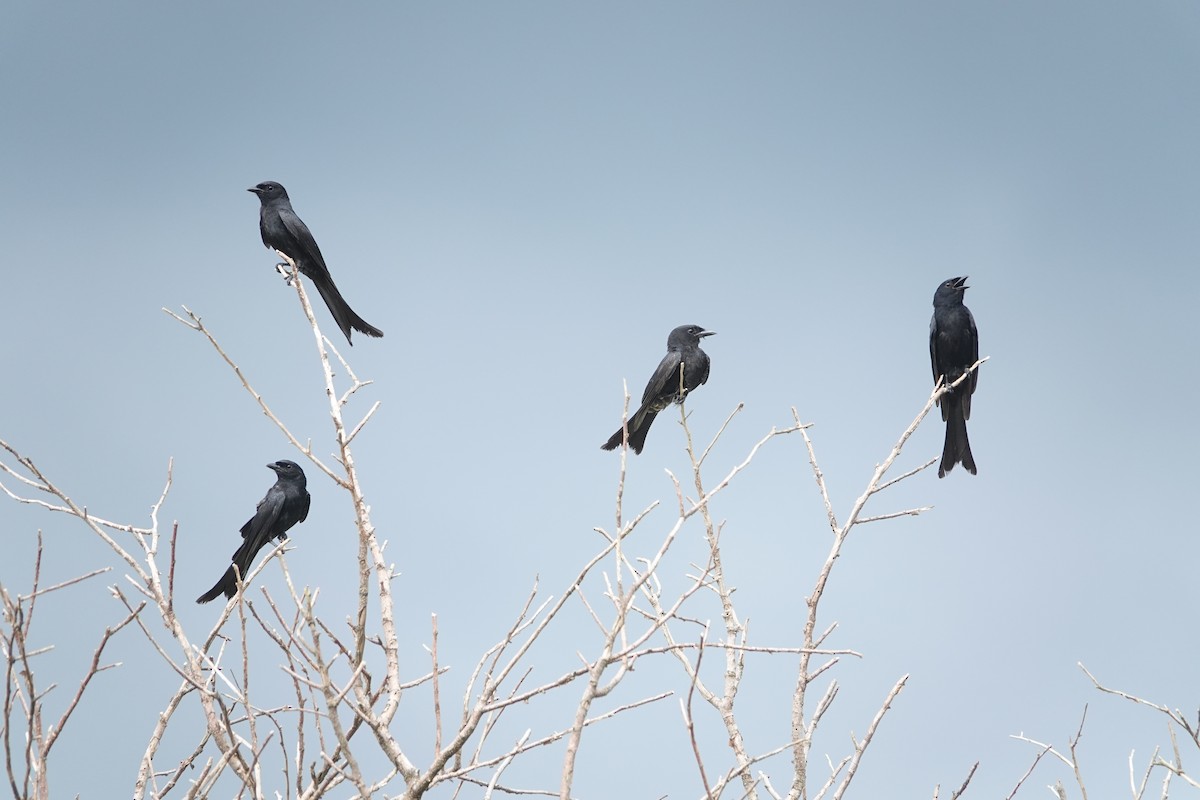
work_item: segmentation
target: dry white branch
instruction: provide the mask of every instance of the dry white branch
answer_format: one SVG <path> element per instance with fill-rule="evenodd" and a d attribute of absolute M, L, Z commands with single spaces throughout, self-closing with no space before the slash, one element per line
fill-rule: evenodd
<path fill-rule="evenodd" d="M 321 471 L 344 488 L 344 480 L 323 463 L 313 452 L 310 445 L 303 444 L 293 435 L 288 427 L 270 408 L 263 397 L 251 384 L 240 368 L 225 351 L 213 334 L 203 323 L 201 317 L 186 306 L 181 306 L 189 319 L 183 318 L 170 309 L 164 308 L 162 310 L 185 326 L 203 335 L 234 373 L 244 388 L 254 399 L 264 414 L 284 435 L 293 446 L 302 453 Z"/>
<path fill-rule="evenodd" d="M 856 772 L 866 748 L 870 743 L 884 716 L 906 683 L 909 676 L 904 674 L 897 682 L 890 691 L 869 726 L 862 740 L 855 742 L 854 752 L 846 769 L 846 774 L 834 795 L 834 800 L 840 800 L 849 786 Z"/>
<path fill-rule="evenodd" d="M 936 461 L 932 460 L 893 479 L 884 482 L 884 477 L 902 452 L 905 444 L 941 397 L 948 391 L 967 379 L 987 358 L 979 360 L 951 385 L 937 385 L 921 410 L 901 434 L 884 460 L 877 465 L 865 488 L 853 504 L 843 523 L 839 523 L 831 501 L 825 476 L 820 467 L 811 438 L 796 409 L 791 409 L 795 425 L 805 443 L 809 462 L 822 500 L 833 539 L 829 553 L 806 600 L 807 612 L 803 631 L 802 650 L 792 705 L 791 733 L 796 744 L 793 750 L 793 780 L 788 793 L 789 800 L 795 800 L 807 796 L 808 769 L 812 743 L 822 719 L 837 694 L 837 682 L 831 682 L 810 716 L 805 718 L 809 686 L 837 662 L 836 657 L 815 668 L 811 660 L 833 628 L 829 628 L 818 637 L 816 633 L 819 607 L 835 563 L 839 560 L 845 540 L 856 525 L 910 515 L 918 515 L 930 509 L 923 507 L 871 516 L 863 516 L 864 507 L 874 495 L 921 472 Z M 873 722 L 867 737 L 856 745 L 846 775 L 833 797 L 839 798 L 847 788 L 870 740 L 870 734 L 903 686 L 902 678 L 896 685 Z"/>
<path fill-rule="evenodd" d="M 597 700 L 616 693 L 638 660 L 670 654 L 681 664 L 688 691 L 680 706 L 705 794 L 716 798 L 734 781 L 741 781 L 741 797 L 779 796 L 765 773 L 751 774 L 755 765 L 786 751 L 806 764 L 813 737 L 839 690 L 832 679 L 807 718 L 803 692 L 843 657 L 860 653 L 827 644 L 837 624 L 817 628 L 817 606 L 844 539 L 855 525 L 923 513 L 926 506 L 868 516 L 862 510 L 870 497 L 934 463 L 884 482 L 883 477 L 921 417 L 906 431 L 839 527 L 804 423 L 767 433 L 709 489 L 701 474 L 743 408 L 738 404 L 700 453 L 694 445 L 685 408 L 679 407 L 696 491 L 692 498 L 672 474 L 677 511 L 647 548 L 640 534 L 657 501 L 627 521 L 623 515 L 627 451 L 622 448 L 613 533 L 597 529 L 604 540 L 599 552 L 582 567 L 559 596 L 542 599 L 536 583 L 508 631 L 481 656 L 464 689 L 461 718 L 447 725 L 440 700 L 448 666 L 440 663 L 437 618 L 433 617 L 429 672 L 404 681 L 391 585 L 397 574 L 376 534 L 350 446 L 382 406 L 376 401 L 352 426 L 346 423 L 348 405 L 367 386 L 318 326 L 296 265 L 289 260 L 291 284 L 313 332 L 332 428 L 334 452 L 319 459 L 306 439 L 288 429 L 195 312 L 166 313 L 204 336 L 264 414 L 291 444 L 350 497 L 357 536 L 358 593 L 344 628 L 320 618 L 317 591 L 293 586 L 281 543 L 257 564 L 204 637 L 192 640 L 174 612 L 175 528 L 171 532 L 168 564 L 161 563 L 159 518 L 172 484 L 172 466 L 145 528 L 94 517 L 6 443 L 0 442 L 17 464 L 0 463 L 0 487 L 10 499 L 76 517 L 129 567 L 128 582 L 145 601 L 136 605 L 114 586 L 125 620 L 105 633 L 74 699 L 48 735 L 32 738 L 46 753 L 70 718 L 92 677 L 112 665 L 101 664 L 104 645 L 115 632 L 132 623 L 181 681 L 155 724 L 140 764 L 134 798 L 161 797 L 184 785 L 188 796 L 266 796 L 263 777 L 279 763 L 287 798 L 319 798 L 348 783 L 358 796 L 386 795 L 417 799 L 443 783 L 482 787 L 485 798 L 505 794 L 554 795 L 544 788 L 518 789 L 500 782 L 522 756 L 556 742 L 566 745 L 557 796 L 570 798 L 576 760 L 585 728 L 675 694 L 669 689 L 593 714 Z M 713 519 L 713 503 L 771 439 L 797 431 L 803 436 L 836 542 L 808 600 L 803 642 L 751 645 L 749 620 L 734 604 L 734 587 L 720 553 L 723 524 Z M 744 739 L 734 705 L 748 668 L 759 656 L 795 657 L 800 662 L 791 741 L 753 756 Z M 600 639 L 582 647 L 581 666 L 546 676 L 532 663 L 533 649 L 576 596 L 596 627 Z M 398 712 L 405 692 L 428 684 L 433 699 L 433 755 L 418 766 L 401 745 Z M 495 747 L 516 707 L 556 695 L 572 684 L 580 688 L 565 727 L 547 734 L 522 727 L 520 736 Z M 850 753 L 835 765 L 822 792 L 843 796 L 884 716 L 905 684 L 901 678 Z M 689 520 L 701 520 L 707 552 L 678 589 L 676 575 L 659 575 Z M 180 759 L 159 754 L 168 730 L 187 700 L 197 703 L 206 723 L 199 740 L 189 737 Z M 716 711 L 728 736 L 732 765 L 709 769 L 701 745 L 705 703 Z M 271 561 L 278 561 L 294 611 L 287 611 L 266 591 L 252 600 L 245 590 Z M 19 679 L 6 711 L 35 723 L 47 690 Z M 268 705 L 261 663 L 277 647 L 287 703 Z M 697 596 L 710 598 L 720 606 L 719 641 L 711 641 L 688 604 Z M 10 679 L 41 652 L 10 634 L 4 641 Z M 711 648 L 723 656 L 720 684 L 705 685 L 700 664 Z M 35 599 L 104 571 L 100 570 L 26 595 L 25 632 Z"/>

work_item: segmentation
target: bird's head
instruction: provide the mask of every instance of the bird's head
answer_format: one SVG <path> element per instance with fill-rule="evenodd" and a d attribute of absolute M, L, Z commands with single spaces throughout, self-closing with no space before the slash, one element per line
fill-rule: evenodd
<path fill-rule="evenodd" d="M 941 283 L 935 293 L 934 302 L 935 306 L 941 302 L 951 302 L 957 299 L 960 303 L 967 287 L 966 283 L 968 276 L 961 276 L 948 279 Z"/>
<path fill-rule="evenodd" d="M 280 198 L 287 199 L 288 197 L 286 190 L 281 184 L 271 181 L 264 181 L 246 190 L 255 193 L 263 203 Z"/>
<path fill-rule="evenodd" d="M 270 469 L 275 472 L 280 479 L 297 479 L 301 481 L 305 481 L 305 476 L 301 466 L 290 460 L 281 460 L 265 465 Z"/>
<path fill-rule="evenodd" d="M 681 347 L 686 344 L 698 345 L 701 338 L 713 335 L 715 335 L 716 331 L 708 331 L 700 326 L 694 325 L 684 325 L 678 327 L 671 331 L 668 338 L 668 349 Z"/>

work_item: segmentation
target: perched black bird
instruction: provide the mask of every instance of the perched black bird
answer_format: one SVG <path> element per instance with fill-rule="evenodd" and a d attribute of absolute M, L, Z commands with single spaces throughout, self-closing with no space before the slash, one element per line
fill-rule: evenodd
<path fill-rule="evenodd" d="M 933 301 L 934 310 L 930 327 L 930 351 L 933 376 L 935 383 L 941 378 L 948 385 L 961 377 L 978 359 L 979 350 L 976 324 L 971 312 L 963 303 L 967 276 L 946 279 L 936 290 Z M 945 442 L 938 477 L 944 477 L 956 463 L 962 463 L 965 469 L 972 474 L 977 473 L 967 434 L 966 420 L 970 419 L 972 395 L 977 387 L 978 373 L 977 369 L 961 384 L 940 399 L 941 415 L 946 424 Z"/>
<path fill-rule="evenodd" d="M 261 202 L 260 215 L 260 234 L 265 245 L 291 258 L 296 264 L 300 272 L 311 279 L 321 295 L 335 320 L 351 345 L 351 328 L 373 337 L 383 337 L 383 332 L 369 324 L 355 313 L 343 298 L 333 281 L 316 242 L 305 223 L 295 214 L 285 188 L 278 183 L 266 181 L 247 190 L 258 195 Z"/>
<path fill-rule="evenodd" d="M 281 460 L 265 466 L 277 473 L 277 481 L 258 504 L 255 515 L 243 525 L 240 531 L 243 542 L 230 558 L 244 581 L 258 552 L 272 539 L 287 539 L 287 530 L 306 519 L 310 506 L 310 496 L 306 488 L 306 477 L 300 466 L 289 460 Z M 197 598 L 197 603 L 207 603 L 223 593 L 229 599 L 236 594 L 238 578 L 232 565 L 210 590 Z"/>
<path fill-rule="evenodd" d="M 706 382 L 710 371 L 710 358 L 699 346 L 700 339 L 715 334 L 695 325 L 683 325 L 672 330 L 667 341 L 668 350 L 644 390 L 640 407 L 627 423 L 629 447 L 637 454 L 641 453 L 650 427 L 656 415 L 673 403 L 682 404 L 688 393 Z M 621 445 L 624 438 L 625 425 L 616 431 L 601 448 L 605 450 L 613 450 Z"/>

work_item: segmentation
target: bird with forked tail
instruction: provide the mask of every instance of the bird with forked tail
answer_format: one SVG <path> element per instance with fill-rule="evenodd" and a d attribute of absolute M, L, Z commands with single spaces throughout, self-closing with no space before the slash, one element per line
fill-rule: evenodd
<path fill-rule="evenodd" d="M 932 370 L 935 384 L 941 379 L 948 385 L 959 379 L 979 358 L 978 333 L 973 315 L 963 302 L 967 276 L 949 278 L 938 286 L 934 296 L 929 342 Z M 951 390 L 939 400 L 942 418 L 946 423 L 944 446 L 938 474 L 942 478 L 959 462 L 971 474 L 978 474 L 968 438 L 966 423 L 971 414 L 971 401 L 978 382 L 978 368 L 957 387 Z"/>
<path fill-rule="evenodd" d="M 383 332 L 368 323 L 352 310 L 335 285 L 318 246 L 308 228 L 293 210 L 286 189 L 278 183 L 267 180 L 247 190 L 260 198 L 260 232 L 264 244 L 294 261 L 299 271 L 312 280 L 339 327 L 351 345 L 351 330 L 357 330 L 368 336 L 383 337 Z"/>
<path fill-rule="evenodd" d="M 658 366 L 645 388 L 640 406 L 624 425 L 614 433 L 601 448 L 605 450 L 615 450 L 625 440 L 636 455 L 642 452 L 650 426 L 657 414 L 673 403 L 682 404 L 689 393 L 707 381 L 710 370 L 710 358 L 699 346 L 700 339 L 715 334 L 695 325 L 684 325 L 671 330 L 668 339 L 668 351 Z"/>
<path fill-rule="evenodd" d="M 306 487 L 306 477 L 301 467 L 291 460 L 280 460 L 266 466 L 277 474 L 277 480 L 257 506 L 254 516 L 244 524 L 240 530 L 243 541 L 231 558 L 232 564 L 212 588 L 196 599 L 198 603 L 207 603 L 223 593 L 229 599 L 236 594 L 239 580 L 245 581 L 256 554 L 272 539 L 286 539 L 288 530 L 296 524 L 305 520 L 309 511 L 311 499 Z"/>

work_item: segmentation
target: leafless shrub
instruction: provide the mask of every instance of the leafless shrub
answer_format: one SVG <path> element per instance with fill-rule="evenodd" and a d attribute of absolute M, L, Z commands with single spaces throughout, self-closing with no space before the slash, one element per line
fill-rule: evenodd
<path fill-rule="evenodd" d="M 792 425 L 769 431 L 714 482 L 706 475 L 714 446 L 739 414 L 736 408 L 703 449 L 696 447 L 683 406 L 680 410 L 692 474 L 689 481 L 670 476 L 675 492 L 670 517 L 653 533 L 647 521 L 657 502 L 627 517 L 624 510 L 625 454 L 621 455 L 613 528 L 597 528 L 598 549 L 574 574 L 557 578 L 557 594 L 546 595 L 537 579 L 509 625 L 480 656 L 456 695 L 440 657 L 438 619 L 430 620 L 428 665 L 403 665 L 391 586 L 396 575 L 373 525 L 351 449 L 379 407 L 378 401 L 352 421 L 347 415 L 372 382 L 361 379 L 319 329 L 293 264 L 292 284 L 313 331 L 333 432 L 333 458 L 329 461 L 286 425 L 197 314 L 186 308 L 170 316 L 202 336 L 228 366 L 261 411 L 305 459 L 344 492 L 353 510 L 358 542 L 356 603 L 344 624 L 332 624 L 316 590 L 295 587 L 286 566 L 287 543 L 277 546 L 245 579 L 244 587 L 203 635 L 186 630 L 174 611 L 175 527 L 165 537 L 158 518 L 173 483 L 169 464 L 165 485 L 144 527 L 97 518 L 56 486 L 30 459 L 0 440 L 11 461 L 0 463 L 0 486 L 10 499 L 71 516 L 116 554 L 128 573 L 111 591 L 120 605 L 119 620 L 101 635 L 91 665 L 55 725 L 45 726 L 46 692 L 35 680 L 38 648 L 31 640 L 34 600 L 104 572 L 99 570 L 41 590 L 37 563 L 31 592 L 17 596 L 4 587 L 6 679 L 4 731 L 9 779 L 16 797 L 48 797 L 47 755 L 89 686 L 101 670 L 104 645 L 131 623 L 180 683 L 162 705 L 138 767 L 133 797 L 241 795 L 315 799 L 350 790 L 357 796 L 424 797 L 433 787 L 491 797 L 497 793 L 571 797 L 585 729 L 675 696 L 704 797 L 842 798 L 909 676 L 900 675 L 844 755 L 818 776 L 810 759 L 813 745 L 840 690 L 833 670 L 842 658 L 861 654 L 830 643 L 838 624 L 821 618 L 821 601 L 848 537 L 859 525 L 927 512 L 926 506 L 866 514 L 878 494 L 928 468 L 935 460 L 887 479 L 906 442 L 948 387 L 938 387 L 874 472 L 843 519 L 834 512 L 809 429 L 794 409 Z M 754 642 L 734 601 L 734 582 L 721 557 L 721 529 L 711 510 L 712 501 L 750 466 L 763 446 L 798 433 L 828 519 L 831 549 L 814 574 L 800 642 Z M 735 700 L 758 658 L 796 659 L 796 682 L 791 698 L 789 740 L 750 746 L 754 733 L 744 731 Z M 592 620 L 593 642 L 575 667 L 547 675 L 535 664 L 534 651 L 565 618 L 568 605 Z M 392 730 L 406 693 L 418 690 L 432 702 L 432 754 L 420 759 Z M 622 697 L 600 712 L 596 701 L 616 696 L 639 659 L 676 662 L 680 679 L 642 696 Z M 663 566 L 688 525 L 703 531 L 705 556 L 677 590 L 664 591 Z M 554 744 L 562 750 L 561 766 L 548 785 L 524 789 L 502 782 L 513 763 Z M 551 703 L 563 724 L 555 730 L 536 731 L 511 718 L 532 702 Z M 272 705 L 256 701 L 266 664 L 281 661 L 289 700 Z M 702 596 L 716 601 L 722 617 L 713 631 L 683 613 Z M 276 561 L 285 579 L 286 597 L 275 597 L 254 583 L 260 571 Z M 719 725 L 729 745 L 725 753 L 706 750 L 696 728 Z M 203 712 L 203 730 L 183 731 L 177 711 L 192 702 Z M 723 660 L 720 683 L 706 681 L 700 664 L 709 657 Z M 168 729 L 174 731 L 169 753 L 164 750 Z M 264 645 L 279 656 L 264 658 Z"/>

